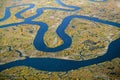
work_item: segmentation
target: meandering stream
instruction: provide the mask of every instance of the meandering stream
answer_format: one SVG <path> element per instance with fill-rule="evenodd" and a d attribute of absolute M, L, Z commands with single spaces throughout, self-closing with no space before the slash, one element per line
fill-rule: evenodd
<path fill-rule="evenodd" d="M 35 15 L 31 16 L 27 18 L 24 18 L 20 15 L 30 9 L 31 9 L 36 5 L 32 4 L 28 4 L 18 5 L 10 7 L 6 7 L 5 14 L 4 16 L 0 21 L 1 22 L 8 19 L 11 15 L 10 8 L 13 8 L 19 6 L 28 6 L 28 8 L 26 8 L 20 11 L 15 14 L 16 18 L 22 19 L 25 21 L 21 22 L 8 24 L 2 25 L 1 24 L 0 28 L 5 28 L 9 27 L 14 26 L 25 24 L 28 24 L 40 26 L 40 27 L 33 42 L 35 48 L 40 51 L 49 52 L 57 52 L 66 49 L 70 47 L 72 43 L 72 40 L 70 36 L 66 33 L 65 34 L 65 30 L 68 26 L 71 20 L 75 18 L 82 19 L 94 22 L 105 24 L 113 26 L 120 28 L 120 23 L 113 22 L 105 20 L 98 19 L 98 18 L 81 15 L 73 15 L 65 17 L 62 22 L 58 27 L 56 31 L 57 35 L 63 40 L 63 44 L 54 48 L 51 48 L 49 47 L 45 44 L 43 39 L 44 35 L 48 29 L 48 27 L 47 23 L 35 21 L 32 20 L 38 17 L 43 14 L 45 10 L 59 10 L 68 12 L 80 10 L 80 8 L 75 6 L 72 6 L 64 4 L 61 0 L 55 0 L 57 3 L 64 7 L 71 8 L 69 9 L 65 9 L 53 7 L 46 7 L 38 8 Z M 67 60 L 60 59 L 48 58 L 31 58 L 27 57 L 27 58 L 23 60 L 19 60 L 8 63 L 1 65 L 0 66 L 0 71 L 16 66 L 29 66 L 39 70 L 52 71 L 65 71 L 77 69 L 81 67 L 90 66 L 88 65 L 97 64 L 105 61 L 109 61 L 115 58 L 120 57 L 120 38 L 114 41 L 109 45 L 108 50 L 106 54 L 97 58 L 92 59 L 88 60 L 81 61 Z"/>

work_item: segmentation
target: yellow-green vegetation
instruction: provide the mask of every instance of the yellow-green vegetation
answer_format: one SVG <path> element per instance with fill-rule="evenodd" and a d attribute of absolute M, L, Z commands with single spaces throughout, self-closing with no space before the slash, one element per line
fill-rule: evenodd
<path fill-rule="evenodd" d="M 23 56 L 36 57 L 50 57 L 66 59 L 71 59 L 78 60 L 89 59 L 97 57 L 104 54 L 107 50 L 107 48 L 111 41 L 112 41 L 120 37 L 120 29 L 118 28 L 103 24 L 99 23 L 95 23 L 81 19 L 73 19 L 65 31 L 72 39 L 73 42 L 72 43 L 71 47 L 65 50 L 59 52 L 53 53 L 49 53 L 38 51 L 34 48 L 33 43 L 35 37 L 37 32 L 40 27 L 35 25 L 28 25 L 28 24 L 16 26 L 12 26 L 8 28 L 0 29 L 0 45 L 2 45 L 2 47 L 6 46 L 10 46 L 14 49 L 12 50 L 18 50 L 22 52 L 23 54 Z M 101 19 L 109 20 L 117 22 L 119 22 L 120 8 L 116 6 L 116 2 L 113 0 L 109 1 L 109 0 L 105 3 L 101 3 L 91 2 L 87 0 L 82 0 L 78 1 L 70 0 L 71 1 L 61 0 L 65 3 L 69 5 L 74 5 L 80 7 L 81 7 L 81 9 L 75 12 L 68 12 L 52 10 L 45 10 L 43 14 L 34 20 L 35 21 L 39 21 L 47 23 L 49 27 L 48 26 L 48 30 L 45 34 L 44 39 L 46 45 L 53 48 L 58 46 L 62 44 L 63 42 L 60 38 L 56 33 L 56 30 L 61 23 L 64 18 L 70 15 L 74 15 L 72 14 L 79 15 L 85 15 L 95 17 L 97 17 Z M 30 1 L 27 0 L 23 1 L 23 0 L 19 2 L 16 0 L 14 1 L 5 1 L 3 6 L 2 8 L 3 10 L 8 6 L 24 4 L 24 3 L 27 4 L 31 3 L 35 4 L 35 8 L 29 10 L 22 14 L 21 15 L 25 18 L 36 14 L 36 10 L 37 8 L 46 7 L 57 7 L 61 8 L 68 9 L 63 7 L 58 4 L 53 0 L 48 0 L 40 1 L 42 0 Z M 10 10 L 12 14 L 10 18 L 5 21 L 1 22 L 0 21 L 0 25 L 2 25 L 12 23 L 24 21 L 21 19 L 16 19 L 14 15 L 19 11 L 23 9 L 29 7 L 27 6 L 18 6 L 20 7 L 11 8 Z M 4 12 L 5 11 L 1 12 L 0 16 L 3 16 Z M 115 3 L 111 6 L 110 5 L 111 3 Z M 3 3 L 1 2 L 0 4 L 2 5 Z M 2 53 L 1 56 L 3 55 Z M 3 63 L 5 62 L 0 62 Z"/>
<path fill-rule="evenodd" d="M 0 0 L 0 8 L 3 6 L 4 0 Z"/>
<path fill-rule="evenodd" d="M 3 7 L 4 5 L 4 1 L 6 0 L 0 0 L 0 12 L 1 10 L 0 14 L 0 18 L 4 17 L 3 16 L 2 12 L 4 11 Z"/>
<path fill-rule="evenodd" d="M 16 67 L 11 68 L 3 71 L 1 72 L 0 73 L 0 80 L 10 80 L 8 79 L 17 80 L 119 80 L 120 78 L 120 63 L 119 65 L 120 60 L 119 58 L 115 58 L 117 59 L 114 59 L 110 62 L 106 62 L 99 64 L 92 65 L 88 67 L 81 68 L 77 70 L 72 70 L 68 72 L 49 72 L 37 70 L 33 68 L 29 67 L 22 66 Z"/>
<path fill-rule="evenodd" d="M 32 57 L 43 57 L 60 58 L 65 59 L 82 60 L 86 60 L 98 57 L 105 54 L 107 50 L 107 48 L 111 41 L 112 41 L 120 37 L 120 29 L 112 26 L 99 23 L 96 23 L 88 21 L 81 19 L 73 19 L 70 23 L 65 31 L 72 39 L 72 44 L 69 48 L 59 52 L 53 53 L 48 53 L 36 50 L 33 45 L 33 42 L 37 32 L 39 30 L 40 26 L 26 24 L 17 26 L 13 26 L 6 28 L 0 29 L 0 64 L 2 64 L 10 62 L 17 60 L 24 59 L 26 55 L 27 56 Z M 72 70 L 68 72 L 48 72 L 36 70 L 32 68 L 23 66 L 15 67 L 0 72 L 0 80 L 120 80 L 120 58 L 116 58 L 110 62 L 106 62 L 99 64 L 86 67 L 78 69 L 79 70 Z M 102 2 L 99 3 L 95 2 L 91 2 L 88 0 L 62 0 L 65 4 L 81 7 L 81 9 L 75 12 L 68 12 L 53 10 L 45 10 L 43 14 L 33 20 L 35 21 L 39 21 L 44 22 L 48 24 L 48 30 L 45 34 L 44 38 L 45 44 L 49 47 L 53 48 L 58 46 L 62 44 L 63 42 L 61 38 L 56 34 L 56 30 L 61 23 L 64 18 L 71 15 L 83 15 L 87 16 L 96 17 L 100 19 L 107 20 L 120 23 L 120 1 L 118 0 L 106 0 L 108 1 L 104 3 Z M 6 7 L 14 5 L 27 4 L 32 3 L 36 5 L 33 9 L 29 10 L 22 14 L 21 15 L 25 18 L 29 17 L 36 14 L 36 12 L 37 8 L 46 7 L 56 7 L 60 8 L 69 9 L 63 7 L 58 4 L 53 0 L 21 0 L 20 2 L 16 0 L 0 0 L 0 17 L 1 19 L 4 15 L 4 11 Z M 20 19 L 17 19 L 15 16 L 16 13 L 21 10 L 28 7 L 29 6 L 20 6 L 18 7 L 12 8 L 10 9 L 11 13 L 12 14 L 10 18 L 2 22 L 0 22 L 0 26 L 6 24 L 20 22 L 24 20 Z M 18 52 L 15 51 L 18 50 L 23 53 L 21 57 Z"/>

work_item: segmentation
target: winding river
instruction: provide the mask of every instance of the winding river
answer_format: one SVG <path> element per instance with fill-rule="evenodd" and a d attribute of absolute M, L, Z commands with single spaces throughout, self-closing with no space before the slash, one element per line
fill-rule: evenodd
<path fill-rule="evenodd" d="M 51 48 L 49 47 L 45 44 L 43 39 L 44 35 L 48 29 L 48 25 L 46 24 L 47 23 L 34 21 L 32 20 L 38 17 L 43 14 L 45 10 L 57 10 L 69 12 L 74 12 L 78 10 L 80 10 L 80 8 L 75 6 L 72 6 L 64 4 L 61 0 L 55 0 L 57 3 L 64 7 L 71 8 L 69 9 L 65 9 L 53 7 L 46 7 L 38 8 L 35 15 L 32 16 L 27 18 L 24 18 L 20 15 L 30 9 L 31 9 L 36 5 L 32 4 L 28 4 L 18 5 L 10 7 L 6 7 L 5 14 L 5 16 L 1 19 L 0 20 L 1 22 L 8 19 L 9 18 L 11 14 L 10 12 L 10 8 L 12 8 L 20 6 L 28 6 L 28 7 L 22 10 L 15 14 L 16 18 L 22 19 L 24 20 L 23 22 L 7 24 L 0 26 L 0 28 L 5 28 L 9 27 L 14 26 L 25 24 L 37 25 L 40 26 L 40 27 L 33 42 L 35 48 L 40 51 L 49 52 L 57 52 L 66 49 L 70 47 L 72 43 L 72 41 L 71 37 L 67 34 L 65 33 L 65 29 L 67 28 L 69 24 L 72 19 L 77 18 L 86 20 L 99 23 L 105 24 L 113 26 L 120 28 L 120 23 L 113 22 L 105 20 L 103 20 L 93 17 L 86 16 L 80 15 L 73 15 L 65 17 L 62 22 L 58 27 L 56 31 L 57 35 L 63 40 L 63 44 L 54 48 Z M 89 65 L 96 64 L 106 61 L 109 61 L 113 59 L 114 58 L 120 57 L 120 49 L 119 51 L 120 45 L 120 38 L 112 42 L 111 43 L 108 48 L 108 50 L 106 54 L 97 58 L 92 59 L 88 60 L 81 61 L 67 60 L 60 59 L 48 58 L 33 58 L 25 57 L 27 58 L 23 60 L 19 60 L 12 62 L 1 65 L 0 66 L 0 71 L 16 66 L 29 66 L 39 70 L 52 71 L 67 71 L 77 69 L 81 67 L 84 67 Z M 34 62 L 34 66 L 33 64 Z"/>

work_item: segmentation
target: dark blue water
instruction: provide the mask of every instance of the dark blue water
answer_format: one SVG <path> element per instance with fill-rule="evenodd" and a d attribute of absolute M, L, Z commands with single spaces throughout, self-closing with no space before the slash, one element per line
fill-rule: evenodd
<path fill-rule="evenodd" d="M 109 61 L 113 59 L 113 58 L 117 58 L 118 56 L 120 59 L 120 38 L 112 42 L 109 46 L 108 50 L 106 54 L 97 58 L 92 59 L 88 60 L 81 61 L 67 60 L 60 59 L 48 58 L 27 58 L 24 60 L 20 60 L 9 63 L 2 65 L 0 65 L 0 71 L 4 70 L 8 68 L 10 68 L 16 66 L 27 66 L 32 67 L 39 70 L 50 71 L 67 71 L 77 69 L 81 67 L 90 66 L 88 65 L 97 64 L 105 61 Z"/>
<path fill-rule="evenodd" d="M 23 19 L 25 20 L 23 22 L 8 24 L 0 26 L 0 28 L 5 28 L 9 27 L 14 26 L 25 24 L 37 25 L 40 26 L 40 27 L 37 33 L 33 43 L 35 48 L 38 50 L 46 52 L 57 52 L 65 49 L 70 47 L 72 43 L 72 40 L 70 36 L 67 36 L 69 35 L 65 33 L 65 30 L 69 24 L 72 19 L 77 18 L 86 20 L 94 22 L 96 22 L 109 25 L 115 26 L 119 28 L 120 28 L 120 23 L 113 22 L 99 19 L 94 17 L 85 16 L 81 15 L 73 15 L 65 17 L 62 22 L 58 27 L 56 31 L 56 32 L 61 39 L 63 40 L 63 44 L 54 48 L 51 48 L 47 46 L 44 42 L 43 38 L 45 33 L 48 29 L 48 25 L 46 24 L 47 23 L 34 21 L 32 20 L 38 17 L 43 14 L 44 10 L 59 10 L 68 12 L 69 11 L 76 11 L 80 9 L 80 8 L 74 6 L 70 6 L 65 4 L 60 1 L 62 0 L 56 0 L 56 2 L 65 7 L 69 8 L 71 9 L 54 8 L 55 7 L 50 8 L 48 7 L 38 8 L 35 15 L 32 16 L 27 18 L 24 18 L 20 15 L 24 12 L 25 12 L 30 9 L 34 7 L 34 4 L 17 5 L 20 6 L 24 6 L 29 5 L 29 7 L 22 10 L 15 14 L 16 18 Z M 120 57 L 120 50 L 117 48 L 120 48 L 120 38 L 111 43 L 106 54 L 97 58 L 83 61 L 78 61 L 66 60 L 50 58 L 27 58 L 24 60 L 20 60 L 9 63 L 2 65 L 0 65 L 0 71 L 2 71 L 2 70 L 16 66 L 30 66 L 37 69 L 41 70 L 50 71 L 66 71 L 74 69 L 78 69 L 78 68 L 94 64 L 97 64 L 101 62 L 112 60 L 113 58 Z M 5 15 L 0 21 L 3 21 L 9 18 L 11 14 L 9 9 L 18 6 L 14 6 L 10 7 L 7 7 L 6 10 Z"/>
<path fill-rule="evenodd" d="M 0 23 L 1 22 L 8 19 L 11 15 L 10 11 L 10 7 L 11 8 L 22 6 L 28 6 L 30 7 L 26 8 L 15 14 L 16 18 L 18 18 L 22 19 L 23 17 L 22 18 L 21 14 L 34 7 L 34 4 L 24 4 L 20 5 L 17 5 L 9 7 L 6 7 L 5 12 L 5 13 L 4 17 L 0 19 Z"/>

